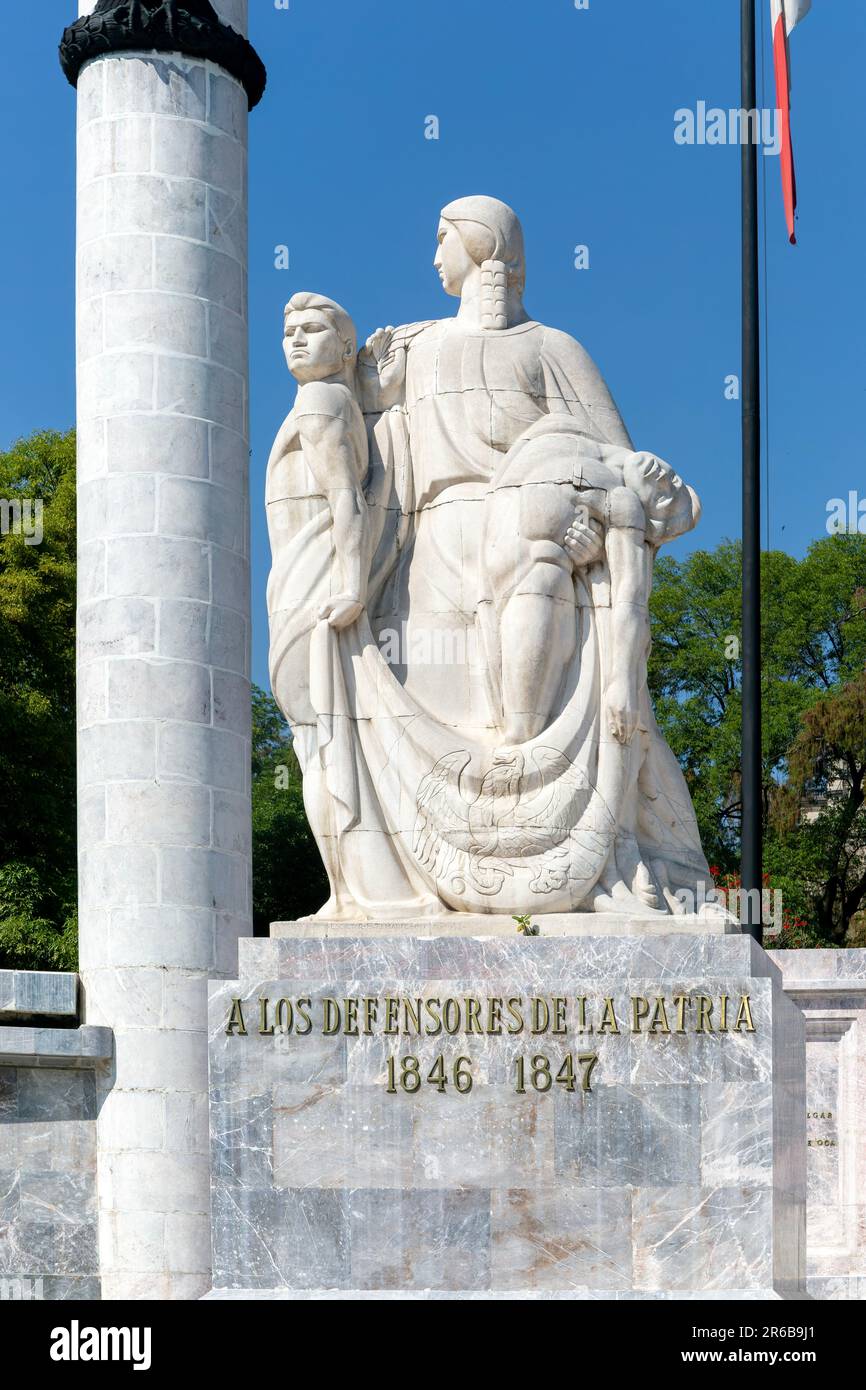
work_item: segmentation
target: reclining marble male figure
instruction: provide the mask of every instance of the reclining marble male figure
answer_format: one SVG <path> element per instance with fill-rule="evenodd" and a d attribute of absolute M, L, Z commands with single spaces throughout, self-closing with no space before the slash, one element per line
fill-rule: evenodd
<path fill-rule="evenodd" d="M 513 446 L 494 475 L 485 506 L 482 554 L 489 590 L 478 609 L 488 644 L 491 695 L 506 746 L 536 738 L 552 720 L 564 673 L 576 649 L 575 581 L 605 557 L 611 619 L 604 687 L 605 717 L 610 732 L 620 743 L 629 744 L 640 720 L 640 697 L 650 645 L 648 606 L 656 548 L 695 526 L 700 514 L 699 500 L 667 464 L 653 456 L 586 439 L 568 415 L 541 421 Z"/>

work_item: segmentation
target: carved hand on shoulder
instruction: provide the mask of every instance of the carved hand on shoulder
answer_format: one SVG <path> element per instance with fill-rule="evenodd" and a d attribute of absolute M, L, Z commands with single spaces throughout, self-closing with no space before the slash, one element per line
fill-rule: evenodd
<path fill-rule="evenodd" d="M 377 329 L 369 338 L 360 355 L 361 366 L 375 370 L 381 387 L 384 391 L 397 386 L 402 382 L 406 364 L 406 346 L 404 342 L 394 343 L 394 326 Z"/>
<path fill-rule="evenodd" d="M 349 594 L 339 594 L 328 600 L 319 610 L 319 618 L 327 620 L 330 626 L 336 630 L 342 630 L 357 621 L 364 609 L 364 604 L 354 596 Z"/>
<path fill-rule="evenodd" d="M 391 349 L 391 344 L 395 330 L 393 325 L 376 330 L 367 340 L 361 354 L 372 359 L 378 364 L 385 358 L 389 356 Z"/>

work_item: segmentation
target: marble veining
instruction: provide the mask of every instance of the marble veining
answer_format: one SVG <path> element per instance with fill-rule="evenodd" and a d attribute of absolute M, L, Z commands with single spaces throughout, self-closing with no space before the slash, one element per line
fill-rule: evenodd
<path fill-rule="evenodd" d="M 805 1183 L 805 1072 L 802 1016 L 781 991 L 779 972 L 747 937 L 580 938 L 351 938 L 249 942 L 241 952 L 241 979 L 211 983 L 209 1032 L 215 1290 L 252 1289 L 267 1297 L 329 1289 L 376 1297 L 396 1290 L 420 1296 L 535 1294 L 599 1297 L 802 1296 Z M 408 1094 L 396 1083 L 404 1062 L 418 1073 L 417 1089 Z M 506 1015 L 489 1001 L 512 1001 L 514 1033 L 495 1031 Z M 585 1091 L 579 1055 L 598 1055 Z M 471 1088 L 460 1094 L 454 1079 L 461 1065 L 472 1074 Z M 452 1032 L 425 1034 L 447 1015 Z"/>

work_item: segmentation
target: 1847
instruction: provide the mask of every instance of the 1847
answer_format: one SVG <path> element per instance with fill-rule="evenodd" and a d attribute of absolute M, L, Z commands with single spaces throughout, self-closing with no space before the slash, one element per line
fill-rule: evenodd
<path fill-rule="evenodd" d="M 518 1094 L 526 1094 L 527 1085 L 538 1092 L 543 1093 L 551 1090 L 554 1084 L 561 1085 L 566 1092 L 575 1092 L 579 1083 L 582 1092 L 591 1092 L 591 1075 L 598 1061 L 598 1052 L 576 1054 L 567 1053 L 557 1071 L 544 1054 L 537 1054 L 528 1059 L 518 1055 L 515 1062 L 516 1078 L 515 1088 Z M 581 1070 L 579 1077 L 574 1062 Z"/>

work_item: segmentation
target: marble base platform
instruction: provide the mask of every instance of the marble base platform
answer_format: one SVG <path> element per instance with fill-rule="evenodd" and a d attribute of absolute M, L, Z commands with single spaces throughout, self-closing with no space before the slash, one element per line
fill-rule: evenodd
<path fill-rule="evenodd" d="M 398 937 L 428 937 L 453 936 L 514 937 L 519 934 L 515 918 L 511 915 L 451 913 L 421 918 L 366 921 L 360 924 L 311 917 L 271 924 L 271 939 L 323 938 L 328 939 Z M 728 914 L 719 910 L 695 914 L 646 916 L 627 913 L 596 914 L 590 913 L 533 914 L 531 922 L 541 936 L 568 937 L 664 936 L 672 934 L 740 934 L 740 924 Z"/>
<path fill-rule="evenodd" d="M 723 1293 L 678 1291 L 672 1293 L 612 1292 L 605 1290 L 548 1291 L 536 1289 L 517 1289 L 506 1291 L 370 1290 L 302 1290 L 281 1288 L 270 1290 L 246 1289 L 212 1290 L 200 1301 L 494 1301 L 673 1301 L 788 1301 L 773 1289 L 727 1291 Z M 799 1294 L 790 1296 L 796 1301 L 811 1301 L 811 1295 Z"/>
<path fill-rule="evenodd" d="M 333 938 L 306 933 L 241 943 L 239 980 L 210 984 L 210 1057 L 214 1298 L 449 1298 L 748 1299 L 805 1297 L 805 1069 L 802 1015 L 781 990 L 779 971 L 749 937 L 702 931 L 651 936 L 371 936 L 361 927 Z M 445 1018 L 451 1033 L 424 1033 Z"/>

